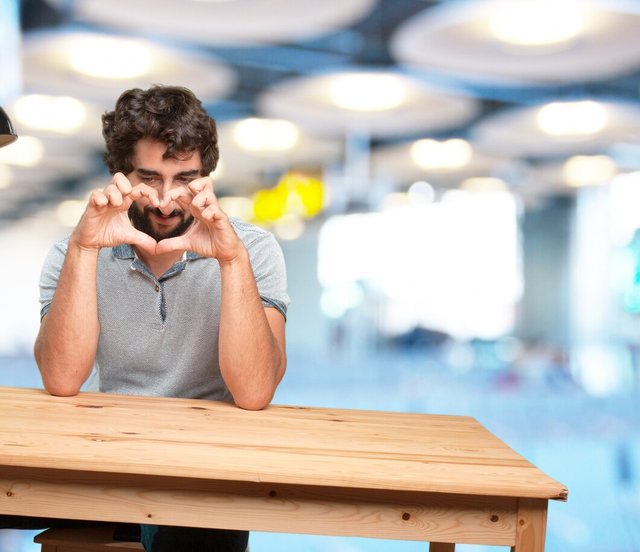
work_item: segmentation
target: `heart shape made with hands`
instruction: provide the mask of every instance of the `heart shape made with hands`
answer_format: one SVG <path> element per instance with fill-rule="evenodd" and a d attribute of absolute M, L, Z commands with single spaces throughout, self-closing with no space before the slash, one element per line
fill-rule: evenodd
<path fill-rule="evenodd" d="M 130 219 L 127 222 L 129 227 L 127 231 L 129 242 L 149 255 L 154 256 L 169 253 L 175 251 L 193 250 L 196 244 L 190 238 L 195 229 L 193 228 L 199 224 L 195 217 L 188 220 L 189 225 L 184 227 L 183 233 L 158 240 L 144 231 L 136 228 Z"/>
<path fill-rule="evenodd" d="M 80 225 L 87 242 L 103 247 L 128 242 L 150 256 L 156 256 L 177 251 L 193 251 L 203 256 L 216 258 L 221 261 L 236 258 L 242 248 L 241 243 L 227 216 L 220 208 L 214 193 L 211 177 L 203 177 L 191 181 L 188 186 L 182 186 L 169 190 L 161 199 L 155 189 L 143 183 L 132 186 L 129 180 L 121 173 L 116 173 L 109 187 L 93 194 L 88 210 Z M 186 219 L 177 222 L 174 228 L 180 230 L 179 234 L 156 241 L 151 234 L 155 231 L 144 215 L 140 215 L 139 224 L 129 219 L 129 207 L 138 200 L 143 200 L 142 208 L 147 204 L 167 214 L 172 213 L 177 206 L 180 212 L 190 214 L 190 224 L 179 225 Z M 145 232 L 145 224 L 149 232 Z"/>

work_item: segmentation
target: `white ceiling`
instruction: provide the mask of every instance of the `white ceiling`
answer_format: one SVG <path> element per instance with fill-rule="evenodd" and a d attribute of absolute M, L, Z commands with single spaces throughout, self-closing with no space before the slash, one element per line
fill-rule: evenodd
<path fill-rule="evenodd" d="M 493 37 L 490 31 L 490 17 L 507 6 L 517 4 L 514 0 L 479 0 L 471 2 L 445 2 L 404 22 L 393 35 L 391 42 L 392 55 L 401 63 L 426 71 L 438 71 L 467 82 L 525 85 L 559 85 L 604 79 L 635 71 L 640 64 L 640 7 L 637 2 L 626 0 L 580 0 L 579 6 L 589 8 L 581 32 L 573 39 L 562 43 L 536 48 L 528 48 L 504 44 Z M 538 0 L 539 4 L 546 2 L 559 11 L 569 0 Z M 545 24 L 550 27 L 555 23 L 553 13 Z"/>
<path fill-rule="evenodd" d="M 36 169 L 13 168 L 14 185 L 0 190 L 0 221 L 13 220 L 54 204 L 57 199 L 85 193 L 88 184 L 107 177 L 101 162 L 100 116 L 125 88 L 161 83 L 189 86 L 203 99 L 208 110 L 219 122 L 223 169 L 219 189 L 226 194 L 246 194 L 267 184 L 279 170 L 300 166 L 335 167 L 349 157 L 348 144 L 354 133 L 363 139 L 372 165 L 367 177 L 383 178 L 396 189 L 406 188 L 414 179 L 430 178 L 436 186 L 455 186 L 465 177 L 524 173 L 510 168 L 561 162 L 566 155 L 616 152 L 621 145 L 640 144 L 640 11 L 636 2 L 581 0 L 590 11 L 581 34 L 561 47 L 531 49 L 507 48 L 489 34 L 488 15 L 506 0 L 228 0 L 224 1 L 182 0 L 24 0 L 20 3 L 22 92 L 73 96 L 85 103 L 90 121 L 74 136 L 63 136 L 17 127 L 20 135 L 37 135 L 45 141 L 45 157 Z M 65 57 L 68 47 L 87 37 L 113 37 L 150 47 L 153 71 L 143 77 L 110 81 L 80 75 L 69 67 Z M 347 112 L 328 103 L 321 93 L 328 76 L 349 71 L 388 72 L 404 78 L 410 91 L 406 103 L 387 112 Z M 606 127 L 588 138 L 553 138 L 541 132 L 535 124 L 536 110 L 546 102 L 581 99 L 603 102 L 609 114 Z M 259 155 L 239 150 L 228 132 L 233 122 L 246 115 L 286 118 L 300 125 L 302 138 L 296 149 L 286 154 Z M 407 150 L 415 138 L 467 138 L 474 148 L 473 159 L 463 170 L 429 175 L 412 163 Z M 551 185 L 538 178 L 525 182 L 543 194 L 566 193 L 557 182 Z M 7 101 L 5 108 L 14 119 L 15 97 Z"/>

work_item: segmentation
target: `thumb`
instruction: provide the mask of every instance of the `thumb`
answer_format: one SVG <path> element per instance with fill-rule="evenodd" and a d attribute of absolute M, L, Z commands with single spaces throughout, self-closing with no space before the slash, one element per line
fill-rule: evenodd
<path fill-rule="evenodd" d="M 157 245 L 157 241 L 147 234 L 133 228 L 127 237 L 130 244 L 137 246 L 148 253 L 155 254 Z"/>
<path fill-rule="evenodd" d="M 164 239 L 157 243 L 155 250 L 157 254 L 165 253 L 175 251 L 181 250 L 182 251 L 190 249 L 190 244 L 189 240 L 185 235 Z"/>

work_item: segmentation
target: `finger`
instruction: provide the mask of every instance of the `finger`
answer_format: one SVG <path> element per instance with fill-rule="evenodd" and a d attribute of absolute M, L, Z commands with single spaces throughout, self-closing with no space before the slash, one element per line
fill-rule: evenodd
<path fill-rule="evenodd" d="M 191 204 L 193 197 L 190 190 L 183 188 L 171 190 L 171 191 L 164 195 L 162 200 L 159 205 L 159 209 L 166 213 L 171 212 L 176 208 L 176 205 L 184 211 L 191 211 Z"/>
<path fill-rule="evenodd" d="M 108 198 L 107 198 L 102 190 L 96 190 L 91 193 L 89 200 L 89 206 L 102 207 L 106 206 L 109 202 Z"/>
<path fill-rule="evenodd" d="M 192 204 L 196 207 L 201 210 L 213 204 L 217 204 L 217 199 L 213 192 L 205 189 L 205 190 L 196 195 L 193 199 Z"/>
<path fill-rule="evenodd" d="M 191 208 L 192 202 L 192 197 L 190 196 L 186 196 L 184 197 L 178 197 L 175 201 L 176 204 L 184 211 L 193 213 L 193 209 Z"/>
<path fill-rule="evenodd" d="M 132 186 L 130 182 L 126 176 L 123 173 L 119 172 L 114 174 L 112 178 L 112 182 L 120 191 L 124 195 L 131 193 Z"/>
<path fill-rule="evenodd" d="M 161 202 L 161 206 L 165 206 L 174 201 L 183 203 L 190 204 L 193 197 L 192 192 L 188 188 L 182 187 L 172 189 L 165 194 Z"/>
<path fill-rule="evenodd" d="M 145 197 L 156 207 L 160 206 L 160 201 L 156 190 L 145 184 L 138 184 L 132 188 L 128 196 L 132 201 Z"/>
<path fill-rule="evenodd" d="M 211 178 L 207 176 L 207 177 L 198 178 L 189 183 L 188 187 L 194 195 L 198 194 L 208 188 L 213 193 L 213 182 Z"/>
<path fill-rule="evenodd" d="M 213 221 L 217 219 L 221 219 L 224 215 L 217 203 L 210 205 L 201 211 L 200 216 L 203 220 L 209 221 Z"/>
<path fill-rule="evenodd" d="M 108 203 L 113 206 L 118 207 L 122 205 L 123 201 L 123 196 L 121 192 L 116 185 L 111 184 L 104 189 L 104 194 L 108 200 Z"/>

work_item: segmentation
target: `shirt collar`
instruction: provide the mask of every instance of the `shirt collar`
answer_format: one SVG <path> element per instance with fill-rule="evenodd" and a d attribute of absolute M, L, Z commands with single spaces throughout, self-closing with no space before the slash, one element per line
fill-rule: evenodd
<path fill-rule="evenodd" d="M 112 253 L 115 258 L 122 259 L 134 259 L 136 256 L 132 246 L 129 244 L 120 244 L 112 248 Z M 187 251 L 183 254 L 182 261 L 189 261 L 197 259 L 202 257 L 198 254 L 191 251 Z"/>

